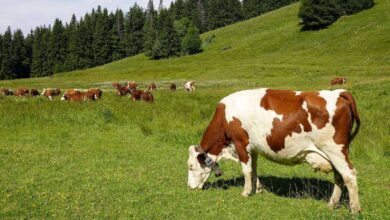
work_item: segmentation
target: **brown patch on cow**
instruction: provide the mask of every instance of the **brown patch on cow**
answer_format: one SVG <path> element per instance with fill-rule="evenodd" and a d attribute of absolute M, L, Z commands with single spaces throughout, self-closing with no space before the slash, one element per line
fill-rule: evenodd
<path fill-rule="evenodd" d="M 15 96 L 27 96 L 29 93 L 29 89 L 25 88 L 18 88 L 15 92 Z"/>
<path fill-rule="evenodd" d="M 141 101 L 147 102 L 150 103 L 154 103 L 154 99 L 153 94 L 149 92 L 144 92 L 146 93 L 141 94 Z"/>
<path fill-rule="evenodd" d="M 128 82 L 128 86 L 127 86 L 130 92 L 134 90 L 137 90 L 138 86 L 139 85 L 135 82 Z"/>
<path fill-rule="evenodd" d="M 307 105 L 307 108 L 311 118 L 312 123 L 315 124 L 318 129 L 320 129 L 324 127 L 329 121 L 329 114 L 326 108 L 326 100 L 320 96 L 319 97 L 319 92 L 302 92 L 301 96 L 305 101 Z"/>
<path fill-rule="evenodd" d="M 39 96 L 40 94 L 38 90 L 36 89 L 31 89 L 30 91 L 30 95 L 33 97 Z"/>
<path fill-rule="evenodd" d="M 156 90 L 157 88 L 156 84 L 152 83 L 148 86 L 147 90 L 150 91 Z"/>
<path fill-rule="evenodd" d="M 65 100 L 76 101 L 86 101 L 90 100 L 92 101 L 96 100 L 96 96 L 93 92 L 89 91 L 85 92 L 77 92 L 72 94 L 66 93 L 63 96 Z"/>
<path fill-rule="evenodd" d="M 302 133 L 301 124 L 305 132 L 310 132 L 312 129 L 309 123 L 308 118 L 308 114 L 303 108 L 303 102 L 305 101 L 301 95 L 297 96 L 295 92 L 291 91 L 279 90 L 267 90 L 265 95 L 261 100 L 260 104 L 264 109 L 269 110 L 275 111 L 279 115 L 283 115 L 282 120 L 278 118 L 274 118 L 273 123 L 273 127 L 271 130 L 271 134 L 267 136 L 267 142 L 273 151 L 277 152 L 281 150 L 285 147 L 285 139 L 287 136 L 291 136 L 293 132 L 298 133 Z"/>
<path fill-rule="evenodd" d="M 4 95 L 5 96 L 10 96 L 14 94 L 10 89 L 6 88 L 1 88 L 0 91 L 0 93 Z"/>
<path fill-rule="evenodd" d="M 91 88 L 87 91 L 92 93 L 95 94 L 97 99 L 101 99 L 103 91 L 101 89 L 97 88 Z"/>
<path fill-rule="evenodd" d="M 346 82 L 346 78 L 344 77 L 337 77 L 333 79 L 332 79 L 330 84 L 331 86 L 339 84 L 340 85 L 345 84 Z"/>
<path fill-rule="evenodd" d="M 349 151 L 350 135 L 352 130 L 353 124 L 353 114 L 351 111 L 351 105 L 350 101 L 340 96 L 337 100 L 336 105 L 336 109 L 334 117 L 333 115 L 332 125 L 333 125 L 335 129 L 335 133 L 333 137 L 334 140 L 336 144 L 338 144 L 343 145 L 342 150 L 343 155 L 344 155 L 350 169 L 354 169 L 349 159 Z"/>
<path fill-rule="evenodd" d="M 229 123 L 227 122 L 225 114 L 225 104 L 219 103 L 216 108 L 213 118 L 210 123 L 205 132 L 201 141 L 200 146 L 205 152 L 215 155 L 219 155 L 224 147 L 228 145 L 232 142 L 235 146 L 238 155 L 241 162 L 246 163 L 248 162 L 249 158 L 248 152 L 246 151 L 246 147 L 249 143 L 249 137 L 246 131 L 242 128 L 242 124 L 237 118 L 233 118 L 233 121 Z"/>
<path fill-rule="evenodd" d="M 43 97 L 44 96 L 48 98 L 61 95 L 61 90 L 57 88 L 52 88 L 54 89 L 45 89 L 43 93 Z"/>

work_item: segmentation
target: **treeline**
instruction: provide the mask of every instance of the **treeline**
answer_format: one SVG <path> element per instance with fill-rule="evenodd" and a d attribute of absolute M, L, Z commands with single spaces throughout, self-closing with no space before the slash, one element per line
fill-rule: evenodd
<path fill-rule="evenodd" d="M 9 79 L 48 76 L 54 73 L 89 68 L 107 63 L 144 52 L 152 59 L 157 59 L 197 53 L 201 51 L 201 41 L 198 34 L 218 28 L 265 13 L 296 1 L 297 0 L 244 0 L 240 3 L 240 0 L 177 0 L 171 3 L 169 8 L 163 8 L 162 1 L 156 10 L 153 1 L 149 0 L 147 8 L 143 9 L 136 4 L 126 13 L 119 9 L 114 12 L 108 12 L 107 8 L 103 10 L 100 6 L 78 19 L 73 15 L 69 23 L 65 23 L 58 19 L 54 20 L 54 25 L 37 27 L 25 36 L 21 30 L 12 31 L 10 26 L 0 38 L 0 79 Z"/>
<path fill-rule="evenodd" d="M 374 0 L 303 0 L 299 12 L 299 16 L 302 20 L 301 24 L 302 26 L 302 30 L 316 30 L 328 27 L 330 25 L 336 21 L 343 15 L 351 15 L 370 8 L 374 6 Z"/>

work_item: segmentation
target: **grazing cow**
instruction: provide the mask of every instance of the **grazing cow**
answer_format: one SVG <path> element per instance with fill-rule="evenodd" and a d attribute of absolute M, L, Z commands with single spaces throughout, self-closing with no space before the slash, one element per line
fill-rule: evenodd
<path fill-rule="evenodd" d="M 114 82 L 116 83 L 112 83 L 112 87 L 116 88 L 118 85 L 122 85 L 120 83 Z"/>
<path fill-rule="evenodd" d="M 46 97 L 50 100 L 52 100 L 54 96 L 60 96 L 61 94 L 61 90 L 57 88 L 47 88 L 49 89 L 44 89 L 42 93 L 41 94 L 41 95 Z"/>
<path fill-rule="evenodd" d="M 128 82 L 128 87 L 129 91 L 137 90 L 138 88 L 138 84 L 135 82 Z"/>
<path fill-rule="evenodd" d="M 93 92 L 92 91 L 82 92 L 76 90 L 74 93 L 67 93 L 67 92 L 62 96 L 61 100 L 78 101 L 89 101 L 89 100 L 93 101 L 97 99 L 97 95 Z"/>
<path fill-rule="evenodd" d="M 334 78 L 331 82 L 330 85 L 332 86 L 337 84 L 342 85 L 342 84 L 346 84 L 346 78 L 344 77 L 336 77 L 338 78 Z"/>
<path fill-rule="evenodd" d="M 144 91 L 140 90 L 134 90 L 129 94 L 131 94 L 130 97 L 133 101 L 136 101 L 141 100 L 141 97 L 144 93 Z"/>
<path fill-rule="evenodd" d="M 91 92 L 95 94 L 96 95 L 96 99 L 101 99 L 101 98 L 103 91 L 101 89 L 97 88 L 91 88 L 87 91 L 90 92 Z"/>
<path fill-rule="evenodd" d="M 1 88 L 0 91 L 0 93 L 4 95 L 5 96 L 12 96 L 14 94 L 10 89 L 6 88 Z"/>
<path fill-rule="evenodd" d="M 170 86 L 170 90 L 172 91 L 176 91 L 176 84 L 174 83 L 173 82 Z"/>
<path fill-rule="evenodd" d="M 245 181 L 243 196 L 248 196 L 261 190 L 261 185 L 257 177 L 256 165 L 258 154 L 262 155 L 269 159 L 279 163 L 291 165 L 306 162 L 311 165 L 314 169 L 326 172 L 334 171 L 335 184 L 333 192 L 328 206 L 335 208 L 339 203 L 344 183 L 349 193 L 351 213 L 360 212 L 357 181 L 357 174 L 349 158 L 349 144 L 358 132 L 360 125 L 360 121 L 354 98 L 348 91 L 343 90 L 312 92 L 300 92 L 265 89 L 256 89 L 237 92 L 222 99 L 217 106 L 214 116 L 204 134 L 199 146 L 190 146 L 188 164 L 188 186 L 193 189 L 197 188 L 201 189 L 212 171 L 217 175 L 223 175 L 216 162 L 225 157 L 232 148 L 236 153 L 237 160 L 241 163 Z M 352 133 L 354 121 L 356 123 L 356 127 Z"/>
<path fill-rule="evenodd" d="M 185 83 L 184 86 L 185 91 L 190 92 L 196 91 L 195 90 L 195 82 L 193 81 L 189 81 Z"/>
<path fill-rule="evenodd" d="M 147 91 L 148 92 L 143 92 L 145 93 L 141 94 L 141 100 L 145 102 L 152 103 L 154 102 L 154 99 L 153 94 Z"/>
<path fill-rule="evenodd" d="M 118 84 L 114 87 L 117 89 L 117 94 L 118 96 L 122 96 L 126 95 L 130 93 L 129 87 L 128 86 L 124 86 L 120 84 Z"/>
<path fill-rule="evenodd" d="M 157 88 L 156 84 L 152 83 L 148 86 L 147 91 L 152 91 L 157 89 Z"/>
<path fill-rule="evenodd" d="M 30 91 L 30 95 L 33 97 L 39 96 L 40 94 L 38 90 L 36 89 L 31 89 Z"/>
<path fill-rule="evenodd" d="M 20 96 L 18 97 L 23 96 L 27 96 L 29 93 L 29 89 L 25 88 L 18 88 L 15 92 L 15 96 Z"/>

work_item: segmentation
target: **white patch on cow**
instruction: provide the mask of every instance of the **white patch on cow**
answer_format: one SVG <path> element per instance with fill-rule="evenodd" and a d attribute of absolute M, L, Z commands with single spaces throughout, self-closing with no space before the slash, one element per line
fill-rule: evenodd
<path fill-rule="evenodd" d="M 40 94 L 43 95 L 44 95 L 47 89 L 43 89 L 42 93 Z"/>

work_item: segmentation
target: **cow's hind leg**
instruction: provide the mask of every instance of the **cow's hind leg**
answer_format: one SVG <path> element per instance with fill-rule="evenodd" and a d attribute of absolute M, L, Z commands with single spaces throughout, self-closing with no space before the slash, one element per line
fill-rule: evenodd
<path fill-rule="evenodd" d="M 342 179 L 348 190 L 349 196 L 349 201 L 351 212 L 355 214 L 361 211 L 359 199 L 358 195 L 357 174 L 350 161 L 347 152 L 343 154 L 341 149 L 340 149 L 339 145 L 335 145 L 337 146 L 327 147 L 324 151 L 327 155 L 329 157 L 330 161 L 337 172 L 341 175 Z M 333 201 L 338 201 L 341 193 L 341 186 L 335 186 L 335 190 L 333 194 L 330 203 L 331 205 Z"/>
<path fill-rule="evenodd" d="M 342 187 L 343 189 L 344 183 L 342 177 L 338 172 L 339 171 L 334 170 L 334 179 L 335 183 L 332 195 L 331 196 L 330 200 L 328 204 L 329 207 L 334 208 L 338 206 L 339 204 L 342 192 Z"/>
<path fill-rule="evenodd" d="M 260 193 L 264 191 L 264 189 L 257 175 L 257 163 L 258 155 L 257 153 L 253 153 L 252 156 L 252 160 L 251 164 L 252 168 L 252 183 L 256 183 L 256 185 L 254 184 L 251 185 L 256 186 L 255 189 L 252 190 L 252 192 Z"/>

